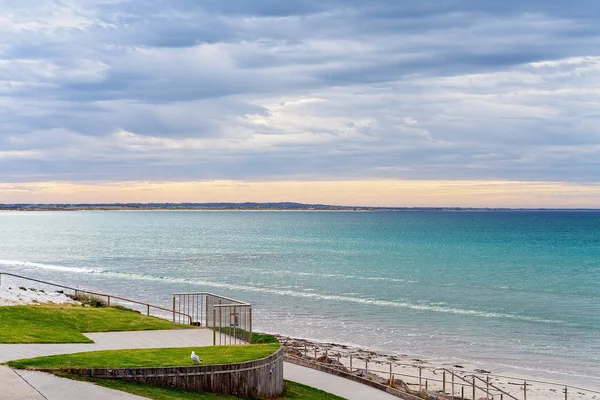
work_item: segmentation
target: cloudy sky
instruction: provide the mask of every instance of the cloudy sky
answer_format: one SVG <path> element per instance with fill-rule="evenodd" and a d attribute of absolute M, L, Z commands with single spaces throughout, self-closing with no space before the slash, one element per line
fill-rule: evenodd
<path fill-rule="evenodd" d="M 276 0 L 0 0 L 0 202 L 157 201 L 299 201 L 383 205 L 600 206 L 600 3 L 596 0 L 436 0 L 426 1 L 304 0 L 295 2 Z"/>

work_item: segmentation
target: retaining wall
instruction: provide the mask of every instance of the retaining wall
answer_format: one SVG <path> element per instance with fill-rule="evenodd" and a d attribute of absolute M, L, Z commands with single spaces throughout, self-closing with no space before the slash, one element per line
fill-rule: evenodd
<path fill-rule="evenodd" d="M 156 386 L 176 388 L 193 391 L 218 393 L 243 397 L 268 398 L 280 395 L 283 391 L 283 367 L 284 349 L 280 348 L 277 352 L 272 355 L 262 359 L 240 363 L 230 364 L 184 367 L 150 368 L 98 369 L 80 369 L 42 370 L 46 372 L 63 373 L 73 374 L 84 377 L 131 381 L 150 384 Z"/>

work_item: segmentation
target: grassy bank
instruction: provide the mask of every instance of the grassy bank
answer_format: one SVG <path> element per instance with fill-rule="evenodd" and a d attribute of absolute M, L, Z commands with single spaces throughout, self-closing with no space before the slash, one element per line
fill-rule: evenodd
<path fill-rule="evenodd" d="M 171 329 L 173 323 L 159 318 L 143 316 L 134 311 L 118 307 L 96 308 L 68 305 L 60 306 L 14 306 L 0 307 L 0 343 L 91 343 L 91 341 L 81 333 L 96 332 L 129 331 Z"/>
<path fill-rule="evenodd" d="M 141 396 L 156 400 L 241 400 L 237 397 L 208 393 L 194 392 L 177 389 L 156 387 L 144 384 L 130 382 L 81 378 L 76 379 L 94 383 L 107 388 L 118 390 Z M 344 400 L 343 398 L 314 388 L 290 381 L 285 381 L 285 385 L 284 394 L 272 400 L 290 400 L 294 399 L 303 400 Z"/>
<path fill-rule="evenodd" d="M 238 346 L 221 346 L 177 348 L 119 350 L 111 350 L 49 356 L 13 361 L 8 363 L 9 367 L 24 369 L 28 368 L 41 369 L 100 368 L 129 368 L 187 366 L 194 365 L 189 356 L 193 350 L 203 360 L 202 365 L 237 363 L 258 359 L 271 355 L 279 348 L 279 343 L 274 344 L 265 344 Z"/>

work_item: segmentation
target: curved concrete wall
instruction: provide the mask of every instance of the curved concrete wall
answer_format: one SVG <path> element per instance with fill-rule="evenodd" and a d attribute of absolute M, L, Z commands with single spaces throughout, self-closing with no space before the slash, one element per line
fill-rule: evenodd
<path fill-rule="evenodd" d="M 80 376 L 107 379 L 125 380 L 151 384 L 156 386 L 171 387 L 194 391 L 218 393 L 243 397 L 265 398 L 279 396 L 283 391 L 283 365 L 284 349 L 280 348 L 277 352 L 263 359 L 234 364 L 230 364 L 184 367 L 148 368 L 102 369 L 90 369 L 46 370 L 48 372 L 57 372 L 68 373 Z"/>

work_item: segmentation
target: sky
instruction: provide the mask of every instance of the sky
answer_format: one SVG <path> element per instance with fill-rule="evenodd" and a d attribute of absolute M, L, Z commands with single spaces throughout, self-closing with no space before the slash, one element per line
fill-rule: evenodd
<path fill-rule="evenodd" d="M 275 0 L 1 0 L 0 5 L 0 203 L 166 201 L 288 201 L 356 205 L 419 206 L 600 207 L 600 24 L 600 3 L 596 0 L 434 0 L 423 2 L 369 0 L 305 0 L 294 2 Z"/>

